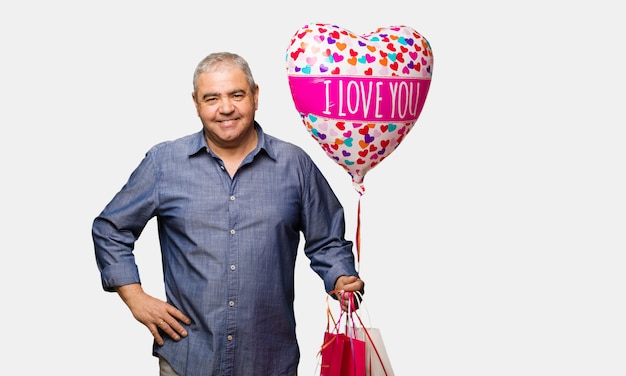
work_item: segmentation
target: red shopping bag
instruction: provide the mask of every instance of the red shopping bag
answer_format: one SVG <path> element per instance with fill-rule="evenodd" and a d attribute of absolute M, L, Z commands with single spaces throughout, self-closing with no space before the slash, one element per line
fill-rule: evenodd
<path fill-rule="evenodd" d="M 365 341 L 357 338 L 354 323 L 352 316 L 353 312 L 349 312 L 345 317 L 345 332 L 339 331 L 344 314 L 342 310 L 338 320 L 335 322 L 329 307 L 327 304 L 327 313 L 328 319 L 327 328 L 324 334 L 324 341 L 320 351 L 321 357 L 320 372 L 320 376 L 365 376 L 366 352 L 366 345 Z"/>
<path fill-rule="evenodd" d="M 320 376 L 365 376 L 365 341 L 347 335 L 343 333 L 324 332 L 324 343 L 322 347 L 321 354 Z"/>
<path fill-rule="evenodd" d="M 346 336 L 342 334 L 332 333 L 328 331 L 324 333 L 324 341 L 321 349 L 321 353 L 320 376 L 341 376 L 341 368 Z"/>

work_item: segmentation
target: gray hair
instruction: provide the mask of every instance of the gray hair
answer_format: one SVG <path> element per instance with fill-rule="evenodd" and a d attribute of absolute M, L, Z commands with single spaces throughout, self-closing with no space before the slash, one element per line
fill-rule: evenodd
<path fill-rule="evenodd" d="M 196 92 L 196 86 L 198 78 L 202 73 L 219 71 L 224 68 L 239 68 L 245 73 L 251 92 L 255 92 L 256 85 L 250 68 L 246 60 L 242 57 L 234 53 L 226 52 L 216 52 L 210 54 L 203 59 L 196 67 L 193 78 L 193 84 L 194 92 Z"/>

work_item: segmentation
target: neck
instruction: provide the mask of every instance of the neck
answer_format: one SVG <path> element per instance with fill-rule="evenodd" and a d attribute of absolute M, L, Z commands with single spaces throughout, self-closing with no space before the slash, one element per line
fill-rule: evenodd
<path fill-rule="evenodd" d="M 246 136 L 244 140 L 240 140 L 235 144 L 231 145 L 223 143 L 214 143 L 205 136 L 208 145 L 213 152 L 223 161 L 224 165 L 231 177 L 232 177 L 247 155 L 256 148 L 258 141 L 258 136 L 255 128 L 252 128 L 248 136 Z"/>

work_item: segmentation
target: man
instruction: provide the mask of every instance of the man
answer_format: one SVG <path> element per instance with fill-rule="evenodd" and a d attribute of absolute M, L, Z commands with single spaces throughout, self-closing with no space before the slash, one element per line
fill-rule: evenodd
<path fill-rule="evenodd" d="M 266 134 L 255 119 L 260 91 L 245 60 L 236 54 L 223 52 L 209 55 L 199 63 L 194 74 L 192 98 L 203 126 L 201 131 L 173 141 L 163 142 L 151 148 L 124 186 L 94 221 L 92 231 L 96 256 L 104 290 L 118 292 L 137 320 L 146 326 L 154 337 L 153 355 L 158 356 L 162 375 L 272 375 L 296 375 L 300 355 L 296 337 L 294 307 L 294 270 L 300 232 L 305 236 L 304 254 L 310 259 L 311 268 L 322 278 L 327 293 L 363 291 L 364 283 L 357 276 L 351 242 L 344 238 L 345 227 L 343 208 L 324 177 L 306 153 L 298 147 Z M 167 302 L 148 295 L 142 289 L 133 254 L 134 245 L 148 221 L 157 218 Z M 349 300 L 341 299 L 342 310 L 348 310 Z"/>

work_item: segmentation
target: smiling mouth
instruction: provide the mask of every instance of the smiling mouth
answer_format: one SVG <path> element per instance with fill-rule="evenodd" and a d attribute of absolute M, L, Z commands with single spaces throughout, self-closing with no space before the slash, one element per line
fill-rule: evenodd
<path fill-rule="evenodd" d="M 225 126 L 229 126 L 234 124 L 236 123 L 238 119 L 226 119 L 224 120 L 219 120 L 218 122 L 223 125 Z"/>

